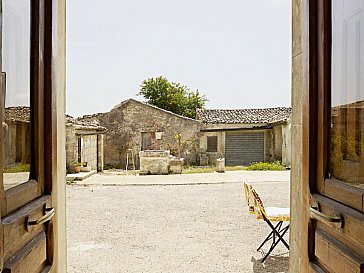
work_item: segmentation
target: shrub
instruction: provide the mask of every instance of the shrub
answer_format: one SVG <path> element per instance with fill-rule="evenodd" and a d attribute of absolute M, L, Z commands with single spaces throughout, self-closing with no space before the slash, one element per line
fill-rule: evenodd
<path fill-rule="evenodd" d="M 30 170 L 30 164 L 19 163 L 21 164 L 17 164 L 6 167 L 3 172 L 6 173 L 10 173 L 25 172 L 29 172 Z"/>
<path fill-rule="evenodd" d="M 216 171 L 216 167 L 214 166 L 193 166 L 189 165 L 191 166 L 184 166 L 183 170 L 182 171 L 183 174 L 189 174 L 206 173 L 213 173 Z M 225 171 L 233 171 L 246 170 L 246 167 L 244 166 L 225 166 Z"/>
<path fill-rule="evenodd" d="M 277 161 L 272 163 L 268 162 L 261 162 L 253 163 L 246 169 L 249 170 L 265 170 L 263 171 L 270 170 L 278 170 L 276 171 L 286 170 L 286 168 L 281 162 Z"/>

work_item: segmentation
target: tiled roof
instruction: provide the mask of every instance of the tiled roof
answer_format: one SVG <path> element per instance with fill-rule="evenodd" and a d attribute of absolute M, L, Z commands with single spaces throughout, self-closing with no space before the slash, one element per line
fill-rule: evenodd
<path fill-rule="evenodd" d="M 31 122 L 30 121 L 30 107 L 26 106 L 18 106 L 16 107 L 9 107 L 5 108 L 5 121 L 28 122 L 27 123 Z"/>
<path fill-rule="evenodd" d="M 15 107 L 9 107 L 5 108 L 5 120 L 8 121 L 25 122 L 29 123 L 30 121 L 30 107 L 26 106 L 19 106 Z M 106 128 L 101 126 L 98 124 L 94 122 L 80 121 L 68 115 L 66 115 L 66 124 L 71 124 L 75 125 L 76 129 L 85 130 L 94 130 L 98 132 L 102 132 L 106 131 Z"/>
<path fill-rule="evenodd" d="M 95 122 L 86 121 L 77 119 L 72 117 L 72 116 L 67 115 L 66 118 L 66 124 L 73 124 L 75 127 L 77 129 L 90 131 L 105 132 L 106 130 L 106 128 L 102 126 Z"/>
<path fill-rule="evenodd" d="M 258 124 L 262 123 L 267 124 L 272 124 L 281 122 L 286 120 L 290 117 L 291 113 L 291 108 L 287 107 L 278 107 L 276 108 L 250 109 L 237 109 L 233 110 L 215 109 L 197 109 L 197 119 L 204 123 L 211 124 Z"/>

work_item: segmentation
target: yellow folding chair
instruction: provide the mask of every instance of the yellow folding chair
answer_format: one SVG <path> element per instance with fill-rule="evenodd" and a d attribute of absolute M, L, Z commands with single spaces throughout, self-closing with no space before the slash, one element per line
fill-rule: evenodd
<path fill-rule="evenodd" d="M 244 190 L 246 201 L 246 203 L 249 209 L 249 213 L 254 214 L 256 214 L 255 208 L 256 206 L 254 203 L 254 199 L 252 195 L 251 188 L 252 188 L 250 184 L 246 182 L 244 182 Z"/>
<path fill-rule="evenodd" d="M 289 251 L 289 246 L 283 237 L 289 228 L 289 224 L 283 227 L 283 222 L 286 222 L 290 220 L 290 208 L 268 207 L 264 207 L 263 203 L 258 194 L 252 186 L 248 183 L 244 183 L 244 190 L 247 204 L 249 208 L 249 212 L 257 214 L 257 219 L 261 219 L 265 221 L 272 230 L 258 248 L 257 251 L 259 251 L 268 241 L 272 240 L 271 245 L 267 253 L 261 262 L 263 263 L 277 245 L 281 241 L 286 247 Z M 271 222 L 279 222 L 274 226 Z"/>

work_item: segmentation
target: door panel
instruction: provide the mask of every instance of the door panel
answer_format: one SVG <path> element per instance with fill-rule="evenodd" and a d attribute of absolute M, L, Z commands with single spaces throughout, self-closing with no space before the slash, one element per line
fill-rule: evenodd
<path fill-rule="evenodd" d="M 331 179 L 327 179 L 325 180 L 324 189 L 324 194 L 344 204 L 348 205 L 348 206 L 357 210 L 363 212 L 363 192 L 341 181 Z"/>
<path fill-rule="evenodd" d="M 350 246 L 355 252 L 364 257 L 364 247 L 363 249 L 364 241 L 363 231 L 364 229 L 364 215 L 361 213 L 332 199 L 323 196 L 319 194 L 314 194 L 313 199 L 319 204 L 319 208 L 320 212 L 331 217 L 339 214 L 341 219 L 342 227 L 332 227 L 329 222 L 319 221 L 315 224 L 320 228 L 333 236 L 336 236 L 338 241 Z"/>
<path fill-rule="evenodd" d="M 362 265 L 364 261 L 361 257 L 354 252 L 345 245 L 338 242 L 335 237 L 333 237 L 323 231 L 319 229 L 318 230 L 315 235 L 315 242 L 316 246 L 315 251 L 315 255 L 319 264 L 324 264 L 326 268 L 330 269 L 333 272 L 352 272 L 361 273 Z"/>
<path fill-rule="evenodd" d="M 36 197 L 38 196 L 39 189 L 38 186 L 38 182 L 35 180 L 31 180 L 27 182 L 10 189 L 6 190 L 5 194 L 6 202 L 4 202 L 4 215 L 6 215 L 25 205 Z"/>
<path fill-rule="evenodd" d="M 14 256 L 4 264 L 4 273 L 23 272 L 33 272 L 37 273 L 42 271 L 46 265 L 47 261 L 46 260 L 46 234 L 42 231 L 35 236 Z M 28 269 L 34 269 L 31 271 Z"/>
<path fill-rule="evenodd" d="M 45 215 L 46 211 L 45 212 L 46 207 L 50 202 L 50 196 L 45 195 L 37 199 L 21 209 L 3 218 L 2 220 L 4 228 L 4 233 L 5 237 L 4 242 L 4 254 L 5 260 L 8 260 L 24 246 L 34 236 L 41 231 L 45 232 L 45 226 L 41 225 L 35 226 L 30 229 L 27 228 L 27 221 L 30 219 L 38 219 Z"/>

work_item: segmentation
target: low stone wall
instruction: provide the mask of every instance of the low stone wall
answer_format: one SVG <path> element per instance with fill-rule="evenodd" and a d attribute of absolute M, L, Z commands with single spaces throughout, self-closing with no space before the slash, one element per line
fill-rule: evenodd
<path fill-rule="evenodd" d="M 147 150 L 149 151 L 143 151 L 139 152 L 140 162 L 140 175 L 146 175 L 150 174 L 155 175 L 164 175 L 169 173 L 170 151 L 169 151 Z"/>

